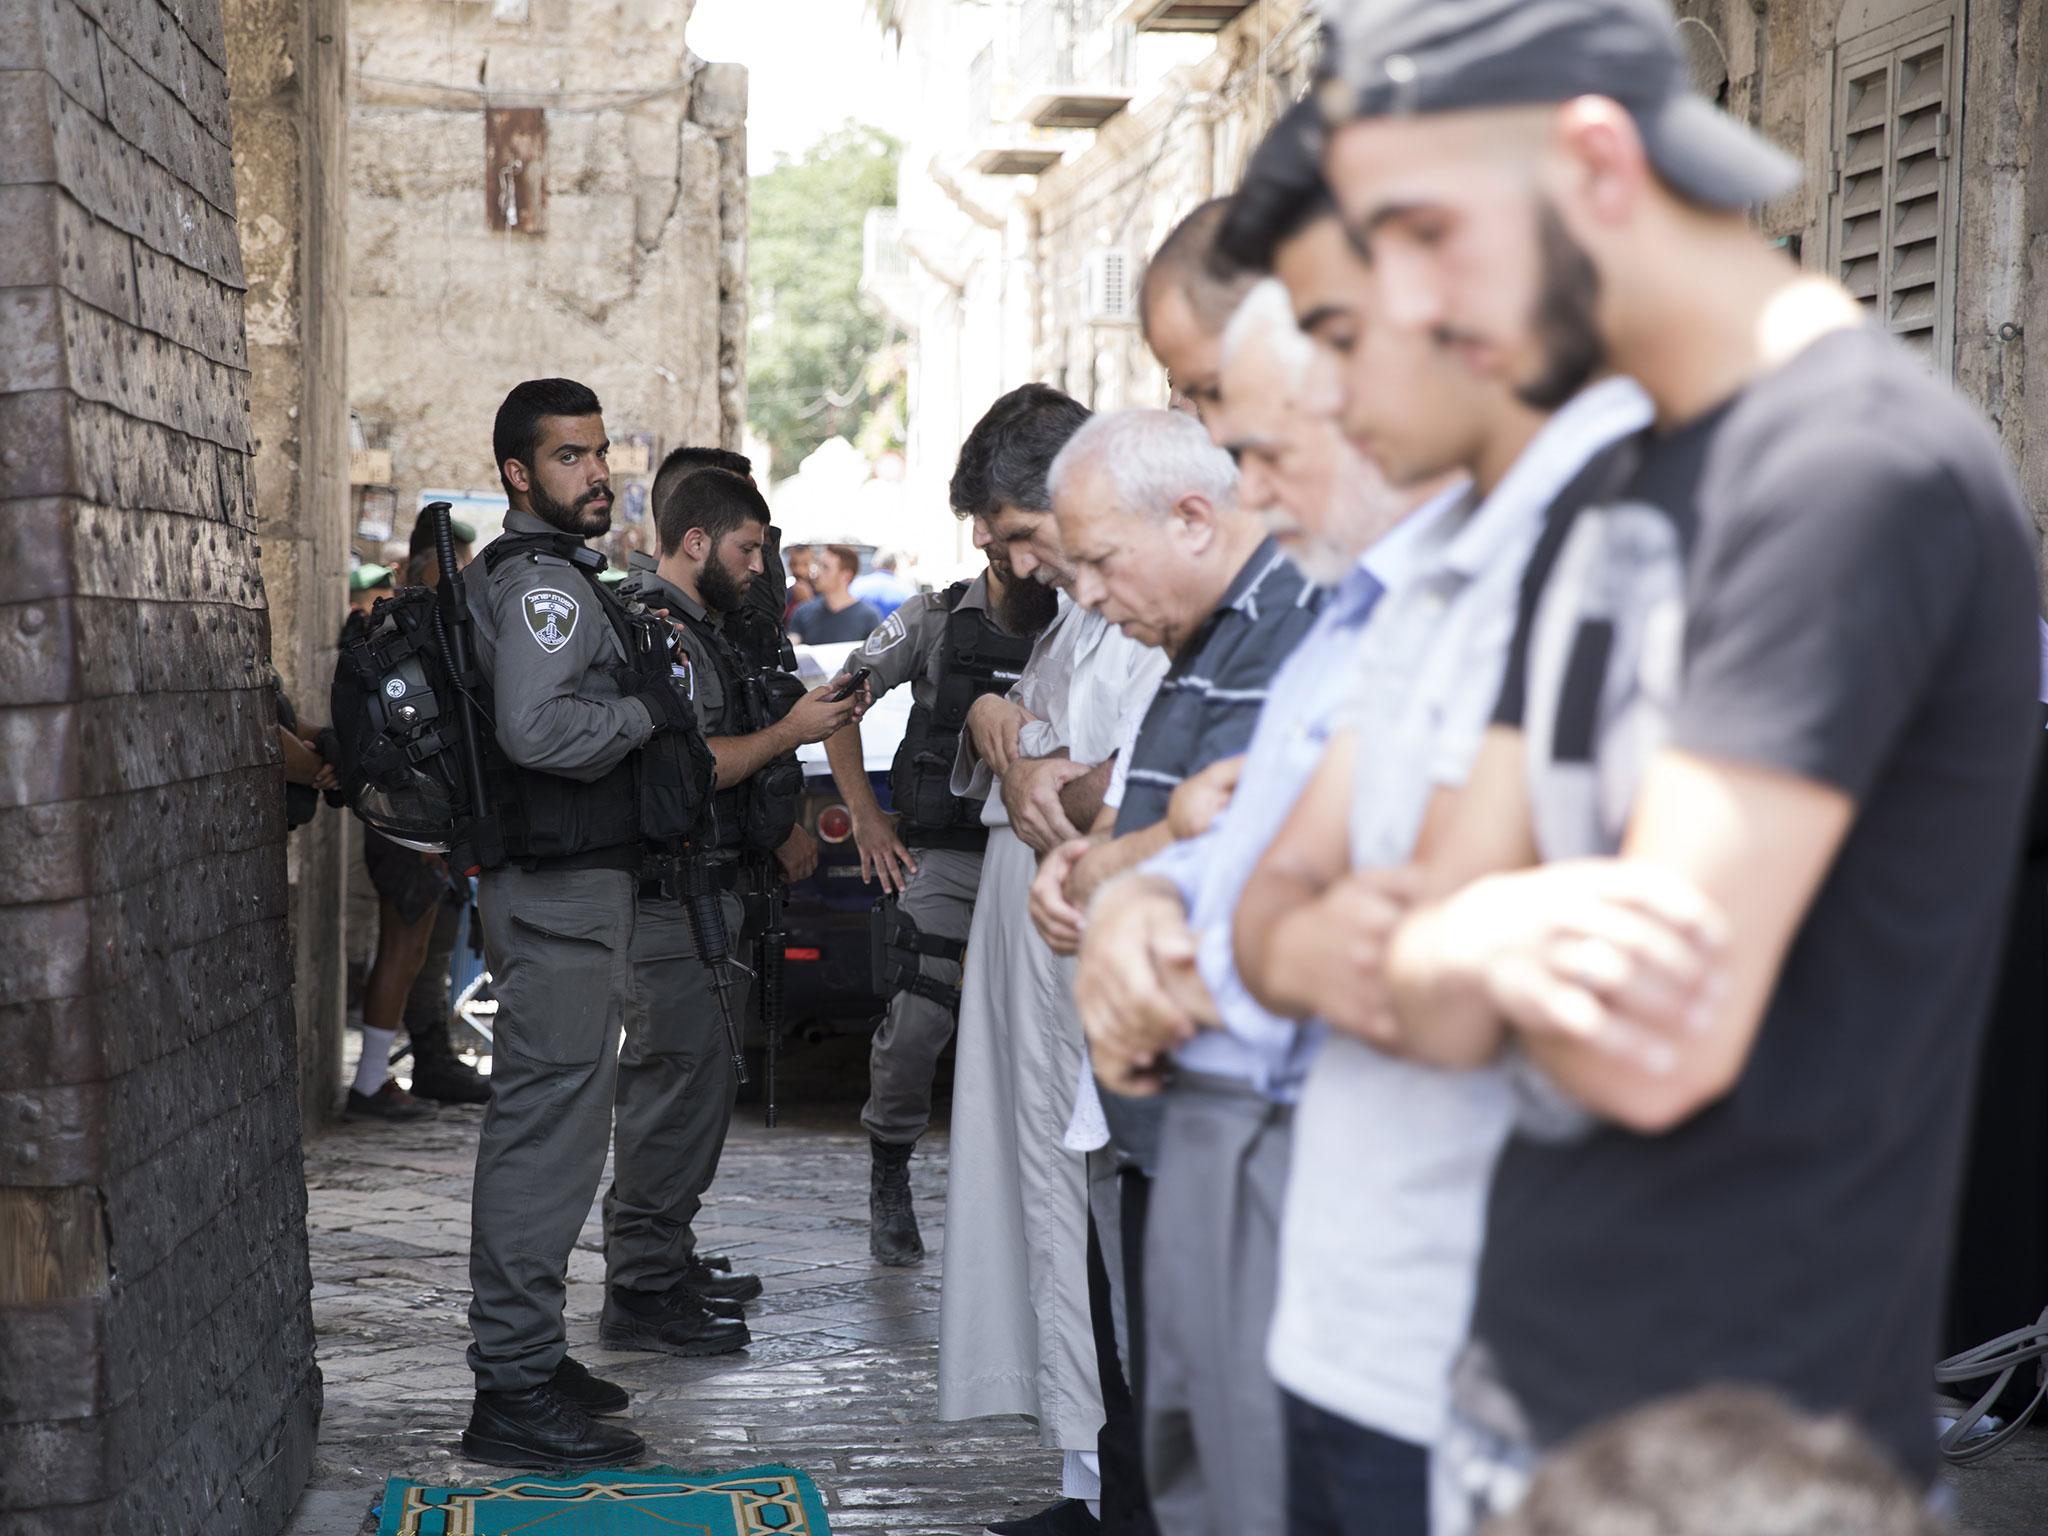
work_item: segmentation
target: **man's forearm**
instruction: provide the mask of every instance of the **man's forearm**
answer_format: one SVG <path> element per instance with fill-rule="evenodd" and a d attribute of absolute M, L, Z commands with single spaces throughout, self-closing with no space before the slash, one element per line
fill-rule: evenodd
<path fill-rule="evenodd" d="M 1254 999 L 1270 1011 L 1283 1017 L 1306 1017 L 1301 1001 L 1286 986 L 1287 979 L 1273 963 L 1276 933 L 1281 923 L 1318 898 L 1322 890 L 1298 872 L 1276 865 L 1269 852 L 1248 881 L 1241 896 L 1232 927 L 1233 956 L 1239 976 Z"/>
<path fill-rule="evenodd" d="M 1114 770 L 1115 759 L 1114 754 L 1087 772 L 1061 787 L 1060 796 L 1063 810 L 1074 827 L 1083 828 L 1091 827 L 1103 808 L 1104 798 Z"/>
<path fill-rule="evenodd" d="M 825 750 L 828 764 L 840 795 L 855 820 L 863 820 L 882 814 L 865 767 L 864 746 L 859 725 L 856 721 L 825 740 Z"/>
<path fill-rule="evenodd" d="M 1136 832 L 1099 844 L 1080 859 L 1069 877 L 1067 895 L 1073 905 L 1085 909 L 1095 893 L 1108 881 L 1150 859 L 1174 840 L 1164 820 Z"/>
<path fill-rule="evenodd" d="M 1491 1004 L 1477 978 L 1447 952 L 1435 907 L 1416 910 L 1394 933 L 1386 960 L 1387 988 L 1399 1036 L 1392 1049 L 1402 1056 L 1446 1069 L 1465 1070 L 1488 1064 L 1499 1054 L 1506 1034 L 1505 1024 Z"/>
<path fill-rule="evenodd" d="M 792 749 L 794 743 L 787 738 L 782 723 L 745 735 L 706 738 L 716 762 L 716 788 L 727 789 L 753 775 L 775 758 Z"/>

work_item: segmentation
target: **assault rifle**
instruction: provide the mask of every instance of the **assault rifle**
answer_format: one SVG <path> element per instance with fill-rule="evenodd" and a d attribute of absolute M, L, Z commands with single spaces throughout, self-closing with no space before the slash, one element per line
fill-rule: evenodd
<path fill-rule="evenodd" d="M 733 982 L 726 968 L 731 959 L 731 942 L 720 891 L 712 880 L 708 861 L 688 850 L 668 864 L 663 880 L 665 890 L 672 890 L 684 909 L 699 958 L 709 974 L 727 1038 L 736 1084 L 745 1085 L 750 1081 L 745 1059 L 743 1038 L 732 1008 L 731 993 Z"/>

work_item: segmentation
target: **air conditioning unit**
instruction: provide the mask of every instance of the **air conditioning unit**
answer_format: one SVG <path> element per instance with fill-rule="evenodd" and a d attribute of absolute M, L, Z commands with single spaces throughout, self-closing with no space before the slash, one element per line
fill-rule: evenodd
<path fill-rule="evenodd" d="M 1090 252 L 1087 265 L 1087 289 L 1089 322 L 1096 325 L 1134 325 L 1138 320 L 1134 264 L 1129 253 L 1122 249 L 1106 248 Z"/>

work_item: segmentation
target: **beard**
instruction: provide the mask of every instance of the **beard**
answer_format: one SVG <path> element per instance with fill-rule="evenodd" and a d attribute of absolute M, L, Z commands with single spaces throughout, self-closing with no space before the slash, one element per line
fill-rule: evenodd
<path fill-rule="evenodd" d="M 534 515 L 565 533 L 580 539 L 596 537 L 609 531 L 611 524 L 611 491 L 607 481 L 590 488 L 572 504 L 555 500 L 536 479 L 528 493 L 530 509 Z M 591 505 L 601 497 L 606 501 L 602 508 Z"/>
<path fill-rule="evenodd" d="M 996 614 L 1004 628 L 1019 638 L 1036 637 L 1049 626 L 1057 612 L 1058 595 L 1055 589 L 1036 580 L 1020 580 L 1012 576 L 1005 580 L 995 605 Z"/>
<path fill-rule="evenodd" d="M 1542 357 L 1536 376 L 1516 387 L 1516 396 L 1536 410 L 1555 411 L 1575 396 L 1606 365 L 1605 346 L 1596 321 L 1601 279 L 1589 255 L 1574 239 L 1553 207 L 1546 201 L 1538 209 L 1538 236 L 1542 273 L 1531 327 Z"/>
<path fill-rule="evenodd" d="M 698 578 L 699 597 L 707 609 L 723 614 L 735 612 L 742 606 L 752 579 L 751 571 L 741 577 L 737 576 L 715 557 L 704 564 Z"/>
<path fill-rule="evenodd" d="M 1359 557 L 1327 534 L 1311 533 L 1291 514 L 1275 510 L 1266 514 L 1267 530 L 1283 543 L 1288 557 L 1312 584 L 1324 588 L 1333 588 L 1343 581 L 1357 565 Z"/>

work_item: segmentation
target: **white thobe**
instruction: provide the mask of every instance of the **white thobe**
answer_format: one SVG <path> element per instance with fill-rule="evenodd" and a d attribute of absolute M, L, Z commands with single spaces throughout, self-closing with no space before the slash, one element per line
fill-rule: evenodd
<path fill-rule="evenodd" d="M 1037 855 L 1010 831 L 999 793 L 990 792 L 982 819 L 991 829 L 965 959 L 955 1078 L 940 1319 L 939 1417 L 946 1421 L 1012 1412 L 1037 1418 L 1043 1445 L 1092 1451 L 1103 1419 L 1089 1308 L 1086 1264 L 1087 1158 L 1061 1144 L 1085 1047 L 1064 967 L 1038 936 L 1027 914 Z M 1064 747 L 1076 763 L 1099 763 L 1116 750 L 1133 711 L 1142 711 L 1168 661 L 1164 653 L 1129 640 L 1094 614 L 1074 608 L 1062 598 L 1060 616 L 1040 641 L 1010 697 L 1038 717 L 1019 739 L 1025 756 L 1044 756 Z M 989 784 L 989 771 L 964 739 L 953 785 L 960 791 Z"/>

